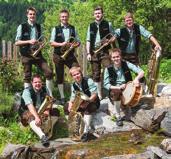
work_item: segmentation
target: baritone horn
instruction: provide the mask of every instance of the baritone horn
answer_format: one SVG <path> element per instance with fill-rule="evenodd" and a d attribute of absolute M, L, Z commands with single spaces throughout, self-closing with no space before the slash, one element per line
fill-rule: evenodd
<path fill-rule="evenodd" d="M 157 92 L 156 92 L 155 88 L 156 90 L 156 85 L 158 81 L 159 71 L 161 56 L 161 50 L 159 49 L 157 50 L 153 50 L 153 51 L 150 58 L 148 65 L 148 75 L 147 73 L 148 81 L 148 87 L 147 94 L 153 94 L 151 95 L 155 96 Z"/>
<path fill-rule="evenodd" d="M 114 37 L 112 33 L 107 34 L 99 43 L 98 43 L 96 48 L 95 48 L 94 52 L 96 55 L 105 47 L 110 44 L 113 49 L 113 44 L 111 42 L 113 41 Z"/>
<path fill-rule="evenodd" d="M 77 46 L 78 46 L 78 42 L 75 37 L 71 37 L 67 40 L 67 44 L 65 46 L 61 47 L 61 50 L 60 50 L 63 55 L 60 57 L 65 60 L 66 58 L 73 49 Z"/>
<path fill-rule="evenodd" d="M 37 41 L 34 45 L 31 45 L 31 56 L 35 58 L 37 57 L 37 56 L 40 52 L 45 46 L 47 42 L 47 38 L 46 38 L 42 36 L 40 36 Z M 43 42 L 42 40 L 43 38 Z"/>

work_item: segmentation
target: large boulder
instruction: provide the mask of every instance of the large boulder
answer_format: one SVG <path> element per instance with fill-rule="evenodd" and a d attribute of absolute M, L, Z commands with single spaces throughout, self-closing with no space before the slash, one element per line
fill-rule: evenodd
<path fill-rule="evenodd" d="M 145 130 L 149 130 L 147 131 L 153 132 L 159 129 L 160 127 L 160 123 L 163 119 L 164 118 L 167 111 L 162 109 L 156 109 L 146 110 L 140 109 L 142 110 L 138 110 L 135 115 L 131 117 L 131 121 L 133 121 L 135 125 L 136 125 L 144 129 Z"/>

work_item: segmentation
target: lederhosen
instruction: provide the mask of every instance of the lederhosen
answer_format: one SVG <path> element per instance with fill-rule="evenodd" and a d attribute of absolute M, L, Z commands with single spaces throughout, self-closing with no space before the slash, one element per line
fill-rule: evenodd
<path fill-rule="evenodd" d="M 101 69 L 101 64 L 102 64 L 106 67 L 110 65 L 110 61 L 109 54 L 110 45 L 107 46 L 103 48 L 101 52 L 96 56 L 93 51 L 95 50 L 95 42 L 97 34 L 98 28 L 96 22 L 94 22 L 90 24 L 90 52 L 92 56 L 92 62 L 91 60 L 92 70 L 92 77 L 95 82 L 99 82 L 100 81 Z M 102 40 L 106 35 L 110 33 L 109 26 L 109 22 L 102 20 L 100 24 L 99 23 L 99 27 L 100 39 Z"/>
<path fill-rule="evenodd" d="M 121 48 L 122 54 L 123 59 L 124 59 L 136 65 L 139 65 L 139 60 L 138 56 L 139 52 L 139 48 L 141 39 L 140 28 L 139 30 L 139 25 L 135 24 L 133 26 L 133 36 L 135 36 L 135 48 L 136 52 L 132 53 L 128 53 L 126 52 L 126 48 L 127 48 L 130 37 L 130 35 L 128 29 L 126 27 L 122 28 L 121 28 L 120 32 L 120 36 L 117 38 L 119 46 L 120 50 Z"/>
<path fill-rule="evenodd" d="M 55 64 L 56 74 L 57 84 L 62 84 L 64 80 L 64 65 L 65 65 L 69 68 L 73 67 L 74 66 L 79 66 L 78 62 L 75 56 L 74 55 L 75 50 L 74 49 L 70 51 L 70 52 L 64 61 L 61 57 L 62 53 L 61 52 L 61 47 L 55 47 L 54 49 L 53 60 Z M 56 26 L 55 29 L 56 33 L 55 38 L 55 42 L 61 43 L 65 41 L 65 38 L 62 30 L 62 26 L 60 25 L 58 26 Z M 74 38 L 76 37 L 75 28 L 74 26 L 70 25 L 68 25 L 69 30 L 70 34 L 70 37 L 74 37 Z"/>
<path fill-rule="evenodd" d="M 83 112 L 85 114 L 90 114 L 94 112 L 98 109 L 100 105 L 100 101 L 98 95 L 95 101 L 88 104 L 86 108 L 79 108 L 78 111 Z M 83 93 L 87 95 L 89 97 L 91 96 L 91 92 L 89 90 L 88 82 L 88 78 L 84 77 L 83 78 L 81 82 L 81 87 L 83 91 Z M 80 88 L 74 83 L 73 82 L 73 87 L 75 91 L 80 91 Z"/>
<path fill-rule="evenodd" d="M 126 62 L 124 61 L 121 62 L 121 67 L 123 71 L 125 79 L 125 83 L 130 82 L 128 81 L 132 81 L 132 78 L 131 73 L 128 67 Z M 113 65 L 110 65 L 107 69 L 108 69 L 109 77 L 110 84 L 114 86 L 116 85 L 117 73 L 116 75 L 115 68 L 114 69 Z M 120 99 L 122 92 L 121 90 L 109 90 L 109 98 L 111 102 L 120 100 Z"/>
<path fill-rule="evenodd" d="M 52 79 L 52 72 L 48 65 L 47 64 L 46 60 L 43 57 L 41 53 L 41 51 L 34 59 L 31 55 L 30 44 L 26 44 L 28 45 L 24 45 L 20 46 L 20 48 L 21 60 L 24 67 L 24 82 L 30 83 L 32 74 L 32 64 L 34 64 L 42 70 L 45 74 L 46 79 Z M 23 23 L 22 25 L 21 23 L 22 29 L 22 33 L 21 40 L 30 40 L 31 26 L 27 23 Z M 34 24 L 36 28 L 38 36 L 39 39 L 41 35 L 41 28 L 40 24 L 36 24 L 38 23 Z"/>

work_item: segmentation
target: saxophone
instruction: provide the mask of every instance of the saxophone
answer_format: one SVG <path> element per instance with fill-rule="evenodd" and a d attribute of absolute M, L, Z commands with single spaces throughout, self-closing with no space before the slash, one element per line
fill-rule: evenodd
<path fill-rule="evenodd" d="M 153 50 L 153 51 L 150 58 L 148 65 L 147 81 L 148 88 L 147 93 L 148 94 L 153 94 L 151 95 L 156 96 L 157 92 L 156 89 L 157 81 L 158 83 L 159 70 L 161 55 L 161 50 L 157 49 L 159 50 Z"/>
<path fill-rule="evenodd" d="M 82 115 L 80 112 L 77 112 L 80 106 L 80 105 L 83 101 L 82 97 L 81 99 L 81 94 L 83 94 L 79 91 L 76 91 L 76 95 L 74 100 L 73 105 L 69 114 L 68 120 L 68 124 L 69 136 L 70 136 L 72 140 L 77 141 L 79 141 L 80 140 L 83 133 L 84 127 L 84 123 Z"/>

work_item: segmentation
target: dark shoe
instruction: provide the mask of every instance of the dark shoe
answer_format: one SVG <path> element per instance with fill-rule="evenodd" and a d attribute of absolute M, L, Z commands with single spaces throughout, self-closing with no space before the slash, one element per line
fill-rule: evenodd
<path fill-rule="evenodd" d="M 61 98 L 60 103 L 62 105 L 66 104 L 65 103 L 65 98 Z"/>
<path fill-rule="evenodd" d="M 82 143 L 83 142 L 87 142 L 88 140 L 88 133 L 84 133 L 81 138 Z"/>
<path fill-rule="evenodd" d="M 48 137 L 44 135 L 43 137 L 42 135 L 41 141 L 42 145 L 46 147 L 50 146 L 49 145 L 49 142 Z"/>
<path fill-rule="evenodd" d="M 116 121 L 116 125 L 119 126 L 123 126 L 123 122 L 121 118 L 117 118 Z"/>

